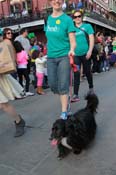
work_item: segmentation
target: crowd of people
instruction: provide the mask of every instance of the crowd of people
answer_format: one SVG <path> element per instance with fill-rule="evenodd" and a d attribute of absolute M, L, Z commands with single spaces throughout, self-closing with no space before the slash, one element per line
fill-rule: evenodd
<path fill-rule="evenodd" d="M 33 80 L 32 82 L 36 91 L 37 95 L 44 95 L 43 86 L 50 87 L 52 92 L 59 95 L 61 104 L 61 111 L 60 118 L 66 120 L 68 116 L 69 111 L 68 107 L 70 102 L 75 102 L 79 101 L 79 89 L 80 81 L 83 76 L 86 76 L 88 83 L 89 89 L 89 93 L 94 93 L 93 73 L 97 74 L 105 71 L 109 71 L 111 66 L 116 66 L 116 36 L 112 40 L 111 36 L 106 36 L 101 32 L 95 33 L 93 28 L 91 24 L 85 23 L 83 21 L 83 12 L 78 9 L 72 14 L 72 18 L 63 12 L 62 6 L 64 1 L 62 0 L 48 0 L 53 9 L 52 14 L 48 18 L 44 28 L 47 41 L 47 49 L 45 44 L 43 45 L 37 38 L 34 33 L 32 36 L 28 34 L 28 30 L 25 28 L 20 29 L 20 35 L 13 39 L 13 31 L 9 28 L 4 28 L 3 32 L 0 30 L 0 42 L 3 42 L 9 47 L 11 56 L 13 61 L 16 65 L 17 69 L 17 72 L 10 74 L 0 74 L 0 109 L 8 113 L 15 121 L 16 130 L 15 137 L 18 137 L 24 134 L 25 120 L 19 115 L 18 115 L 13 106 L 9 105 L 9 100 L 12 100 L 22 98 L 29 96 L 33 96 L 35 93 L 30 92 L 30 73 L 32 72 L 33 76 Z M 74 58 L 74 63 L 77 68 L 74 72 L 74 90 L 72 98 L 69 100 L 70 75 L 71 67 L 70 62 L 70 58 Z M 15 89 L 15 94 L 13 90 L 13 89 Z"/>
<path fill-rule="evenodd" d="M 46 70 L 45 62 L 46 64 L 46 53 L 43 45 L 39 42 L 39 43 L 35 45 L 36 36 L 34 39 L 34 43 L 32 45 L 32 40 L 29 40 L 27 36 L 28 36 L 28 32 L 26 28 L 21 29 L 20 34 L 21 35 L 17 36 L 13 41 L 13 32 L 11 28 L 4 28 L 4 31 L 0 30 L 0 43 L 4 43 L 0 46 L 0 53 L 6 48 L 9 53 L 8 55 L 12 58 L 13 65 L 15 66 L 17 71 L 10 74 L 2 73 L 0 73 L 0 109 L 7 113 L 10 117 L 11 116 L 14 121 L 16 129 L 15 135 L 13 136 L 17 137 L 21 137 L 24 133 L 25 121 L 21 115 L 17 113 L 15 108 L 8 102 L 11 100 L 20 99 L 24 98 L 28 96 L 33 96 L 35 93 L 29 91 L 30 83 L 30 68 L 34 66 L 33 72 L 35 71 L 34 75 L 34 79 L 38 81 L 36 81 L 37 92 L 39 95 L 43 95 L 44 93 L 42 90 L 44 75 L 44 66 Z M 1 69 L 3 65 L 4 67 L 4 65 L 1 60 L 0 63 L 0 67 Z M 3 59 L 0 54 L 0 58 L 2 60 Z M 46 79 L 45 77 L 46 81 L 47 83 L 47 77 Z"/>
<path fill-rule="evenodd" d="M 77 2 L 70 0 L 69 1 L 65 0 L 62 6 L 63 11 L 69 12 L 70 13 L 74 11 L 75 10 L 80 10 L 80 8 L 83 12 L 84 8 L 84 5 L 83 0 L 78 0 L 78 2 Z"/>
<path fill-rule="evenodd" d="M 32 92 L 30 92 L 30 82 L 31 84 L 30 77 L 31 70 L 33 73 L 33 78 L 32 82 L 34 86 L 34 88 L 38 87 L 37 90 L 38 94 L 41 94 L 44 92 L 40 93 L 39 92 L 38 88 L 39 90 L 38 84 L 40 84 L 40 74 L 38 75 L 38 73 L 43 73 L 42 77 L 43 77 L 41 80 L 41 86 L 43 86 L 43 82 L 44 78 L 44 70 L 46 70 L 46 63 L 45 65 L 46 60 L 45 57 L 46 59 L 45 45 L 44 45 L 40 42 L 38 42 L 36 37 L 35 35 L 31 38 L 28 37 L 28 31 L 26 28 L 22 28 L 20 32 L 20 35 L 13 39 L 13 33 L 11 29 L 9 28 L 5 28 L 3 32 L 3 33 L 6 32 L 8 33 L 7 38 L 7 40 L 11 41 L 13 45 L 15 54 L 15 59 L 17 67 L 17 72 L 13 73 L 12 76 L 19 81 L 20 85 L 23 87 L 25 87 L 25 96 L 32 96 L 35 94 Z M 45 77 L 46 83 L 46 87 L 47 85 L 47 81 Z M 41 67 L 43 67 L 43 71 L 42 69 Z M 42 87 L 41 90 L 42 92 Z M 39 78 L 37 77 L 39 76 Z M 4 41 L 4 38 L 3 39 Z"/>

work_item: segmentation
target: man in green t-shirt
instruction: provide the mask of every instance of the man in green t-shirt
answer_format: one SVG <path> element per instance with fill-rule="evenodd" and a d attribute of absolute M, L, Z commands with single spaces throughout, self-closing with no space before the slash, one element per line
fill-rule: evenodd
<path fill-rule="evenodd" d="M 73 15 L 73 21 L 74 19 L 76 34 L 75 32 L 76 38 L 76 43 L 75 56 L 74 60 L 76 65 L 77 65 L 79 71 L 78 72 L 74 72 L 74 94 L 72 98 L 72 102 L 75 102 L 80 100 L 78 96 L 80 81 L 80 72 L 81 66 L 82 64 L 84 74 L 86 75 L 88 81 L 89 87 L 89 92 L 92 93 L 93 93 L 93 79 L 91 71 L 91 58 L 92 52 L 94 45 L 94 31 L 91 25 L 86 23 L 83 23 L 82 20 L 83 15 L 81 11 L 79 10 L 77 10 Z"/>

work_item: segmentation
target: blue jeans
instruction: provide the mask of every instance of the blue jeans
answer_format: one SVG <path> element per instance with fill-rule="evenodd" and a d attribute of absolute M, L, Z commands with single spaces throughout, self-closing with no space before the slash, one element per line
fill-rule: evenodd
<path fill-rule="evenodd" d="M 70 65 L 68 56 L 64 56 L 66 57 L 54 58 L 56 59 L 52 58 L 48 58 L 47 62 L 48 78 L 48 82 L 51 89 L 55 94 L 59 94 L 62 95 L 67 94 L 69 93 L 70 77 Z"/>

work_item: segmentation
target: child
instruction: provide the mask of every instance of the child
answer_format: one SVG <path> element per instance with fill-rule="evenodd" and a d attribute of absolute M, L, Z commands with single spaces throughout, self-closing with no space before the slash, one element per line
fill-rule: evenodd
<path fill-rule="evenodd" d="M 44 95 L 45 93 L 43 91 L 43 87 L 42 89 L 44 77 L 45 64 L 47 60 L 47 56 L 43 56 L 43 53 L 40 51 L 34 50 L 32 55 L 33 59 L 35 59 L 36 70 L 37 82 L 37 93 L 40 95 Z"/>
<path fill-rule="evenodd" d="M 29 84 L 30 80 L 27 67 L 28 61 L 28 56 L 26 52 L 19 41 L 15 41 L 14 44 L 14 45 L 16 52 L 16 57 L 17 67 L 17 71 L 19 79 L 19 83 L 23 86 L 23 77 L 25 78 L 26 82 L 26 96 L 32 96 L 35 94 L 30 92 L 29 91 Z"/>
<path fill-rule="evenodd" d="M 35 59 L 33 59 L 32 54 L 34 50 L 39 50 L 40 52 L 41 48 L 37 45 L 37 38 L 35 37 L 36 38 L 31 38 L 30 41 L 31 47 L 29 51 L 29 55 L 31 60 L 31 68 L 33 73 L 34 81 L 33 79 L 32 83 L 34 86 L 34 88 L 37 88 L 37 83 L 36 70 L 35 63 Z"/>

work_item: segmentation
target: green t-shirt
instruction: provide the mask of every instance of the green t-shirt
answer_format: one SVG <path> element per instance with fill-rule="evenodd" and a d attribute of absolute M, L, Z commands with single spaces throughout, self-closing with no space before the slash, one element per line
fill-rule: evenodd
<path fill-rule="evenodd" d="M 89 48 L 88 45 L 87 39 L 85 34 L 84 31 L 81 31 L 84 30 L 89 34 L 88 35 L 94 34 L 94 31 L 91 25 L 91 24 L 84 23 L 79 27 L 80 28 L 76 27 L 75 25 L 76 34 L 75 32 L 76 38 L 76 44 L 75 55 L 77 56 L 81 56 L 86 54 Z M 81 28 L 83 29 L 81 30 L 82 29 L 78 29 Z"/>
<path fill-rule="evenodd" d="M 57 58 L 62 57 L 68 55 L 68 53 L 70 49 L 70 45 L 69 38 L 68 34 L 71 32 L 75 32 L 75 28 L 72 20 L 69 16 L 63 13 L 62 15 L 58 17 L 54 17 L 54 18 L 51 16 L 48 17 L 47 23 L 45 27 L 45 29 L 47 40 L 47 54 L 48 58 Z"/>
<path fill-rule="evenodd" d="M 113 44 L 113 51 L 116 51 L 116 41 L 113 41 L 112 46 Z"/>

